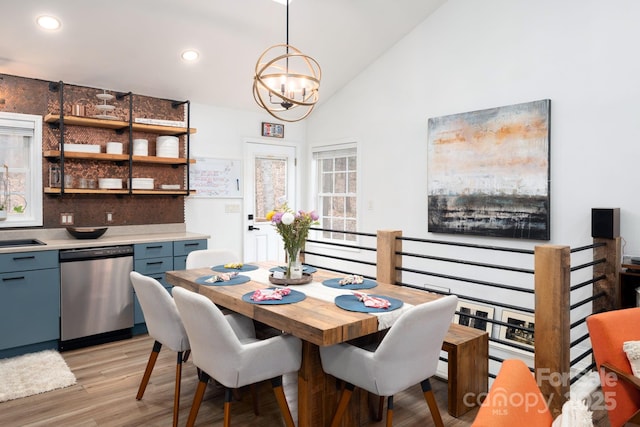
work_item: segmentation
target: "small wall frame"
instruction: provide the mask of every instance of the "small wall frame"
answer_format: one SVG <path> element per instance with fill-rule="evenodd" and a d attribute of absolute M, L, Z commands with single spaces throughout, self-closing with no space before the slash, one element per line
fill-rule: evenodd
<path fill-rule="evenodd" d="M 463 300 L 458 302 L 456 311 L 461 313 L 459 314 L 455 314 L 454 319 L 454 323 L 478 329 L 487 331 L 491 337 L 493 323 L 489 321 L 494 319 L 494 308 L 489 306 L 469 302 Z"/>
<path fill-rule="evenodd" d="M 284 138 L 284 124 L 271 123 L 267 122 L 262 122 L 262 137 L 267 137 Z"/>
<path fill-rule="evenodd" d="M 535 324 L 535 320 L 534 316 L 526 313 L 503 310 L 501 316 L 501 322 L 509 324 L 509 326 L 505 325 L 500 325 L 500 334 L 499 338 L 504 341 L 534 349 L 534 333 L 521 328 L 533 329 Z"/>

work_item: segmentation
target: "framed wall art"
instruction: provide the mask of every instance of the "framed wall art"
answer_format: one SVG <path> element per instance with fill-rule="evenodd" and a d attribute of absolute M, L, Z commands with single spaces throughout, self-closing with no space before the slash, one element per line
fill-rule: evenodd
<path fill-rule="evenodd" d="M 284 125 L 275 123 L 262 122 L 262 136 L 267 137 L 284 138 Z"/>
<path fill-rule="evenodd" d="M 534 349 L 534 333 L 521 328 L 528 328 L 533 329 L 535 325 L 535 321 L 534 316 L 525 313 L 503 310 L 501 316 L 501 322 L 508 324 L 508 325 L 500 325 L 500 333 L 499 338 L 502 340 Z"/>
<path fill-rule="evenodd" d="M 491 337 L 493 323 L 487 320 L 493 320 L 494 312 L 494 308 L 489 306 L 473 303 L 466 301 L 459 301 L 457 307 L 456 311 L 461 313 L 454 315 L 454 323 L 478 329 L 487 331 Z"/>
<path fill-rule="evenodd" d="M 550 240 L 550 146 L 550 99 L 432 118 L 428 122 L 428 157 L 427 161 L 428 207 L 428 232 L 478 235 L 496 237 L 542 240 Z"/>

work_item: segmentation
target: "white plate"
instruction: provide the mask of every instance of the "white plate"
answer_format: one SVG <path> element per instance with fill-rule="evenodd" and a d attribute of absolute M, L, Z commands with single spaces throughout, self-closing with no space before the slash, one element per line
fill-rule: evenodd
<path fill-rule="evenodd" d="M 112 120 L 118 120 L 118 117 L 110 115 L 103 114 L 93 115 L 94 118 Z"/>
<path fill-rule="evenodd" d="M 99 185 L 98 185 L 100 189 L 122 189 L 122 179 L 114 178 L 99 178 Z"/>
<path fill-rule="evenodd" d="M 99 104 L 95 106 L 96 109 L 106 111 L 111 111 L 115 109 L 115 106 L 106 104 Z"/>
<path fill-rule="evenodd" d="M 114 99 L 114 95 L 109 94 L 105 93 L 100 93 L 95 96 L 101 100 L 105 100 L 108 101 Z"/>
<path fill-rule="evenodd" d="M 181 186 L 178 184 L 162 184 L 161 187 L 161 189 L 166 190 L 180 190 Z"/>

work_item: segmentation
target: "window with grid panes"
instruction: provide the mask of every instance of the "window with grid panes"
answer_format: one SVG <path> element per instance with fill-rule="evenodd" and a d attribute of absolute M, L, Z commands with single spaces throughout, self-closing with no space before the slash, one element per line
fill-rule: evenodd
<path fill-rule="evenodd" d="M 0 112 L 0 190 L 2 194 L 0 198 L 2 206 L 6 213 L 0 222 L 0 228 L 22 227 L 29 226 L 43 226 L 42 197 L 42 117 L 34 115 Z"/>
<path fill-rule="evenodd" d="M 357 154 L 355 146 L 350 148 L 314 151 L 313 156 L 317 173 L 317 210 L 320 216 L 321 228 L 332 230 L 322 232 L 321 238 L 344 242 L 354 242 L 358 239 L 356 235 L 340 232 L 344 231 L 357 232 Z"/>

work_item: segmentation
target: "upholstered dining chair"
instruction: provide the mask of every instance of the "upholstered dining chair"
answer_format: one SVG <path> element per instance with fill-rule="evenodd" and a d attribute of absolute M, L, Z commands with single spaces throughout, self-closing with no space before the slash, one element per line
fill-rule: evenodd
<path fill-rule="evenodd" d="M 210 267 L 217 265 L 229 263 L 238 261 L 238 257 L 232 252 L 227 250 L 207 249 L 203 249 L 190 252 L 187 256 L 186 263 L 186 269 Z"/>
<path fill-rule="evenodd" d="M 630 361 L 623 348 L 624 342 L 633 341 L 640 341 L 640 308 L 629 308 L 604 312 L 588 316 L 586 320 L 596 364 L 600 373 L 602 390 L 607 408 L 607 412 L 611 427 L 619 427 L 629 423 L 629 425 L 640 425 L 640 378 L 633 375 Z"/>
<path fill-rule="evenodd" d="M 182 288 L 174 288 L 173 295 L 191 343 L 194 364 L 199 368 L 199 381 L 186 426 L 193 426 L 210 377 L 225 387 L 224 416 L 224 427 L 230 426 L 232 390 L 270 379 L 279 406 L 287 427 L 294 427 L 294 422 L 282 386 L 282 375 L 299 370 L 302 356 L 302 345 L 300 339 L 289 335 L 279 335 L 263 340 L 255 339 L 255 331 L 251 329 L 254 323 L 247 323 L 250 327 L 241 333 L 230 324 L 230 320 L 237 322 L 251 322 L 251 319 L 241 316 L 234 317 L 224 316 L 218 307 L 210 300 L 204 296 Z"/>
<path fill-rule="evenodd" d="M 169 293 L 157 280 L 134 271 L 130 273 L 130 279 L 134 288 L 142 309 L 149 335 L 155 340 L 147 365 L 136 396 L 137 401 L 142 399 L 160 351 L 163 345 L 177 352 L 177 361 L 174 397 L 173 426 L 177 426 L 179 410 L 180 390 L 182 367 L 182 363 L 188 359 L 190 346 L 188 337 L 173 299 Z"/>
<path fill-rule="evenodd" d="M 332 427 L 338 426 L 355 387 L 359 387 L 378 396 L 387 396 L 387 416 L 386 425 L 391 427 L 393 414 L 393 395 L 420 382 L 425 398 L 436 426 L 443 427 L 443 422 L 428 378 L 435 374 L 443 341 L 453 317 L 457 303 L 457 296 L 451 295 L 413 307 L 401 315 L 373 351 L 347 343 L 320 348 L 321 363 L 325 372 L 346 382 L 331 424 Z"/>

